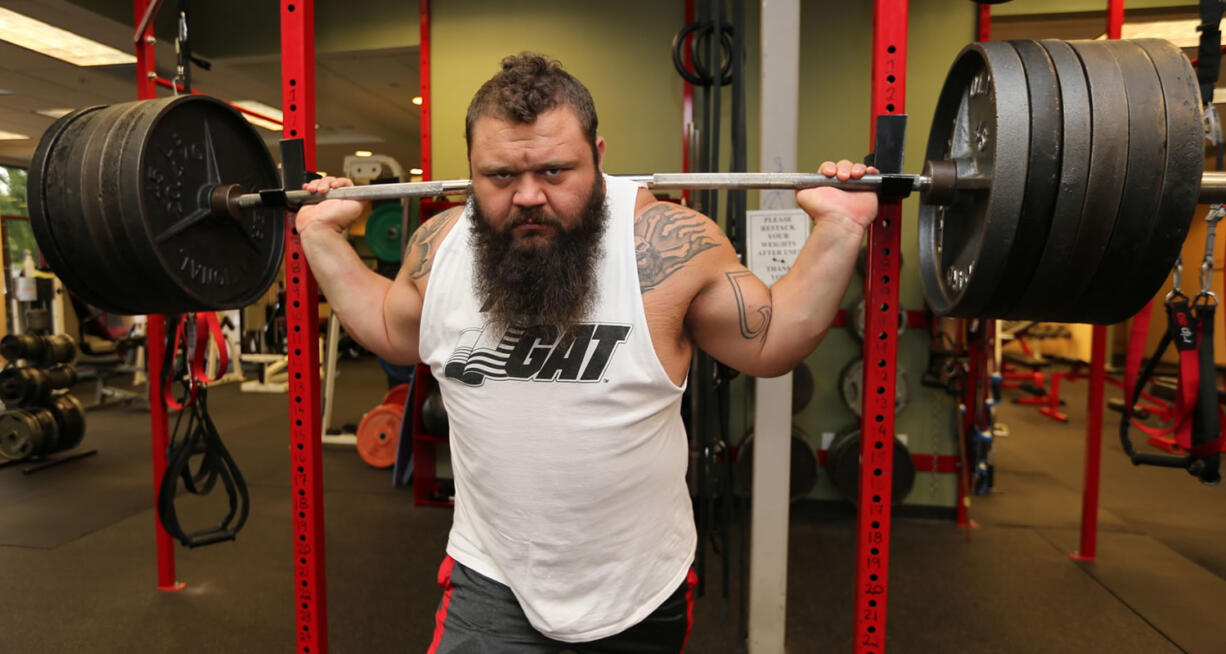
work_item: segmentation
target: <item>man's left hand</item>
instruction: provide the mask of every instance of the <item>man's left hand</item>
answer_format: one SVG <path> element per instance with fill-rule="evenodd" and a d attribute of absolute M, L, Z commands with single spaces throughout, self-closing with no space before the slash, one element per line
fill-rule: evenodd
<path fill-rule="evenodd" d="M 836 221 L 849 221 L 862 229 L 866 229 L 876 217 L 878 205 L 878 196 L 875 192 L 846 191 L 829 187 L 818 187 L 798 191 L 796 197 L 798 205 L 808 213 L 815 223 L 829 220 Z M 826 160 L 818 169 L 821 174 L 841 180 L 858 179 L 867 174 L 878 174 L 877 168 L 841 159 L 837 164 Z"/>

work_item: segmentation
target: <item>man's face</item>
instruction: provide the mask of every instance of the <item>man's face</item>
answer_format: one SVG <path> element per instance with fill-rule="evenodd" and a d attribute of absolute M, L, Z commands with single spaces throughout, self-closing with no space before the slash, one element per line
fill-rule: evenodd
<path fill-rule="evenodd" d="M 471 242 L 474 249 L 477 293 L 483 309 L 492 321 L 504 327 L 542 327 L 549 338 L 559 335 L 584 318 L 594 302 L 595 273 L 605 221 L 604 186 L 590 147 L 570 108 L 542 113 L 533 124 L 521 125 L 485 116 L 474 125 L 470 163 L 473 179 L 474 216 Z M 598 153 L 603 154 L 603 141 L 598 141 Z"/>
<path fill-rule="evenodd" d="M 532 124 L 520 124 L 489 116 L 478 119 L 473 126 L 470 155 L 470 169 L 474 196 L 481 207 L 490 227 L 496 231 L 508 230 L 512 238 L 524 245 L 555 239 L 560 230 L 576 227 L 599 171 L 591 147 L 573 110 L 564 105 L 540 114 Z M 596 159 L 603 160 L 604 140 L 598 137 Z"/>

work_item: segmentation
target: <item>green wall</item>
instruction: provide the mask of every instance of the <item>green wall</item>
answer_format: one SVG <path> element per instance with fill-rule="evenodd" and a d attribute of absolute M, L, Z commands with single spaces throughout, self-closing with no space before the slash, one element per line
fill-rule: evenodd
<path fill-rule="evenodd" d="M 438 179 L 468 177 L 463 124 L 468 101 L 480 85 L 497 71 L 501 57 L 531 49 L 559 59 L 566 69 L 586 84 L 594 96 L 600 121 L 599 131 L 608 143 L 604 170 L 619 174 L 681 169 L 681 121 L 682 81 L 672 67 L 670 46 L 673 35 L 683 24 L 683 4 L 630 0 L 613 3 L 578 3 L 561 0 L 453 0 L 431 3 L 431 23 L 433 176 Z"/>

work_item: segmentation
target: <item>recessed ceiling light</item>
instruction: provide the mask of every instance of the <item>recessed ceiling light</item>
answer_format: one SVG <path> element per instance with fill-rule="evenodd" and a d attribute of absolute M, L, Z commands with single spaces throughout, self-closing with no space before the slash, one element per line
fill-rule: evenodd
<path fill-rule="evenodd" d="M 359 157 L 370 157 L 374 154 L 370 151 L 366 150 L 357 150 L 354 154 Z"/>
<path fill-rule="evenodd" d="M 416 96 L 411 99 L 413 104 L 418 105 L 422 105 L 423 103 L 423 98 L 420 96 Z"/>
<path fill-rule="evenodd" d="M 80 66 L 96 66 L 135 63 L 136 57 L 129 53 L 119 50 L 68 31 L 34 19 L 5 8 L 0 8 L 0 40 L 4 40 L 24 48 Z"/>
<path fill-rule="evenodd" d="M 420 168 L 413 168 L 411 169 L 410 170 L 410 174 L 413 175 L 422 175 L 424 171 Z"/>
<path fill-rule="evenodd" d="M 27 135 L 0 130 L 0 140 L 25 140 L 31 138 Z"/>
<path fill-rule="evenodd" d="M 253 113 L 243 112 L 243 116 L 254 125 L 273 131 L 283 131 L 283 114 L 281 110 L 263 103 L 252 100 L 237 100 L 230 103 L 235 106 Z"/>
<path fill-rule="evenodd" d="M 55 119 L 57 119 L 74 111 L 74 109 L 68 108 L 54 108 L 52 109 L 43 109 L 35 110 L 33 113 Z"/>

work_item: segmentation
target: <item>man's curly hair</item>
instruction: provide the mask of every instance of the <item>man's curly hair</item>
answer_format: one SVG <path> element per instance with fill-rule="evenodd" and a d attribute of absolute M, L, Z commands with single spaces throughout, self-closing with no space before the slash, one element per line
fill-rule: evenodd
<path fill-rule="evenodd" d="M 538 115 L 559 106 L 568 106 L 574 111 L 596 157 L 596 136 L 598 121 L 594 103 L 587 88 L 563 69 L 561 63 L 538 53 L 525 52 L 502 59 L 501 70 L 481 86 L 474 96 L 467 110 L 465 130 L 468 151 L 471 155 L 473 126 L 482 116 L 490 116 L 516 123 L 529 124 L 535 121 Z"/>

